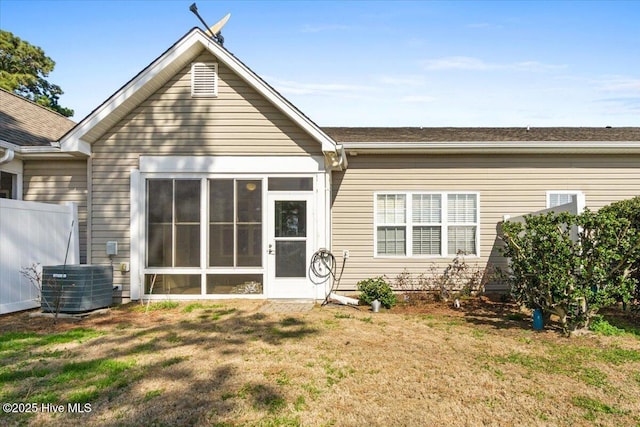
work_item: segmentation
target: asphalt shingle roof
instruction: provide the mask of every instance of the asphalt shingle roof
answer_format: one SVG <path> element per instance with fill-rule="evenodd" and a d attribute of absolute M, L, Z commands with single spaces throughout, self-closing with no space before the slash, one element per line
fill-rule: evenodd
<path fill-rule="evenodd" d="M 49 146 L 51 141 L 57 141 L 76 124 L 73 121 L 59 114 L 5 90 L 0 89 L 0 140 L 20 146 Z"/>
<path fill-rule="evenodd" d="M 429 127 L 323 127 L 322 130 L 334 139 L 337 143 L 350 142 L 442 142 L 455 141 L 459 142 L 472 141 L 640 141 L 640 127 L 603 128 L 587 127 L 563 127 L 519 128 L 495 128 Z"/>

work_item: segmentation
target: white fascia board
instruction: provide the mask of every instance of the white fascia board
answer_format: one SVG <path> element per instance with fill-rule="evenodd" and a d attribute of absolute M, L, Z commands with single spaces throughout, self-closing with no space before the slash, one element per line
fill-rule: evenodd
<path fill-rule="evenodd" d="M 0 139 L 0 148 L 7 149 L 13 151 L 18 157 L 23 158 L 71 158 L 75 157 L 73 153 L 63 152 L 57 146 L 20 146 Z"/>
<path fill-rule="evenodd" d="M 78 138 L 70 137 L 61 143 L 59 150 L 70 153 L 77 153 L 85 155 L 90 157 L 92 153 L 90 144 Z"/>
<path fill-rule="evenodd" d="M 640 154 L 640 141 L 447 141 L 438 141 L 434 142 L 347 142 L 341 143 L 350 154 L 364 153 L 375 154 L 383 154 L 390 153 L 399 154 L 422 153 L 444 154 L 459 153 L 484 153 L 488 154 L 503 153 L 579 153 L 590 154 L 594 153 L 605 154 Z"/>
<path fill-rule="evenodd" d="M 275 105 L 278 109 L 304 129 L 308 134 L 321 143 L 323 152 L 332 152 L 337 153 L 337 149 L 335 141 L 331 138 L 316 125 L 295 108 L 284 98 L 267 85 L 242 63 L 227 51 L 206 36 L 200 31 L 196 34 L 200 37 L 201 41 L 210 51 L 216 57 L 262 95 Z"/>
<path fill-rule="evenodd" d="M 139 164 L 141 173 L 275 173 L 318 173 L 325 172 L 323 158 L 318 156 L 210 156 L 140 156 Z"/>

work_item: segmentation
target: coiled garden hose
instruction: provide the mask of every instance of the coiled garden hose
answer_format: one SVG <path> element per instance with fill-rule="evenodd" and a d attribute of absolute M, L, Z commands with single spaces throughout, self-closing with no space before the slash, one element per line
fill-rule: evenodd
<path fill-rule="evenodd" d="M 328 304 L 329 297 L 338 287 L 345 267 L 346 259 L 347 258 L 343 257 L 341 270 L 338 276 L 336 278 L 336 260 L 334 255 L 328 250 L 324 248 L 321 248 L 313 254 L 310 264 L 310 276 L 313 283 L 319 285 L 326 283 L 328 280 L 332 279 L 332 283 L 328 291 L 325 296 L 322 306 Z"/>

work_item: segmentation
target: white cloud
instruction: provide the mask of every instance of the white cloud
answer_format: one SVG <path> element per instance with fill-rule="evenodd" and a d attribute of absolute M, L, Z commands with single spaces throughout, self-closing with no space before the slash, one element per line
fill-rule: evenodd
<path fill-rule="evenodd" d="M 547 64 L 536 61 L 526 61 L 511 63 L 493 63 L 487 62 L 479 58 L 462 56 L 452 56 L 421 61 L 425 70 L 474 70 L 478 71 L 497 70 L 512 70 L 534 72 L 540 72 L 566 69 L 568 65 L 562 64 Z"/>
<path fill-rule="evenodd" d="M 596 83 L 599 85 L 600 90 L 607 91 L 618 92 L 616 91 L 629 92 L 640 92 L 640 79 L 620 76 L 613 76 L 611 77 L 607 77 L 600 80 Z"/>
<path fill-rule="evenodd" d="M 338 94 L 347 95 L 376 90 L 376 88 L 372 86 L 346 84 L 332 83 L 299 82 L 290 80 L 283 80 L 271 77 L 264 76 L 265 80 L 270 82 L 277 90 L 284 94 L 303 95 Z"/>
<path fill-rule="evenodd" d="M 607 102 L 619 104 L 633 109 L 637 111 L 640 110 L 640 97 L 620 97 L 616 98 L 608 98 L 599 100 L 599 102 Z"/>
<path fill-rule="evenodd" d="M 424 78 L 422 76 L 408 75 L 406 76 L 380 76 L 375 78 L 375 81 L 381 84 L 391 86 L 410 86 L 415 87 L 420 86 L 424 86 L 425 84 Z"/>
<path fill-rule="evenodd" d="M 559 70 L 568 68 L 567 64 L 549 64 L 541 63 L 537 61 L 524 61 L 505 66 L 505 68 L 511 68 L 523 71 L 541 72 Z"/>
<path fill-rule="evenodd" d="M 400 98 L 400 101 L 406 103 L 430 103 L 436 100 L 436 98 L 431 96 L 425 95 L 409 95 Z"/>
<path fill-rule="evenodd" d="M 485 70 L 497 68 L 495 64 L 489 64 L 477 58 L 461 56 L 452 56 L 422 61 L 423 67 L 428 70 L 447 70 L 451 69 L 468 70 Z"/>

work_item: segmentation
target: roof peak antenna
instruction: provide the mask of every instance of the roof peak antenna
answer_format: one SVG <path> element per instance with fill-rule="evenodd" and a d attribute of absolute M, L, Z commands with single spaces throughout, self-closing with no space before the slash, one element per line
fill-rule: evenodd
<path fill-rule="evenodd" d="M 223 27 L 229 19 L 231 15 L 230 12 L 226 15 L 214 25 L 210 27 L 208 25 L 200 15 L 198 11 L 196 3 L 194 3 L 190 6 L 189 10 L 196 15 L 205 27 L 213 40 L 217 43 L 223 46 L 224 42 L 224 38 L 221 33 Z"/>

